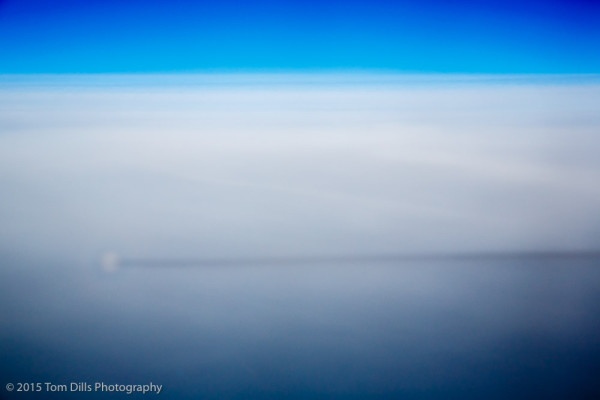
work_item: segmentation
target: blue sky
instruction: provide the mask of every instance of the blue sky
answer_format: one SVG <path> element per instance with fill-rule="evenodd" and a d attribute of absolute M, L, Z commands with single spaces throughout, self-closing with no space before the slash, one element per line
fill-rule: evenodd
<path fill-rule="evenodd" d="M 181 1 L 146 1 L 0 0 L 0 73 L 101 73 L 247 71 L 284 71 L 363 70 L 374 71 L 444 73 L 600 73 L 600 3 L 596 1 L 546 1 L 532 2 L 510 1 L 423 1 L 410 3 L 382 1 L 269 1 L 245 2 L 228 0 L 203 2 Z"/>

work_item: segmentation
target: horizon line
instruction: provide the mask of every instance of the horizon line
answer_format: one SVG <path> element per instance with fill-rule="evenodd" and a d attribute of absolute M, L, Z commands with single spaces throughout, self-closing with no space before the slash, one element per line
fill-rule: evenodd
<path fill-rule="evenodd" d="M 600 84 L 600 73 L 523 73 L 519 74 L 499 73 L 458 73 L 412 72 L 373 70 L 328 70 L 324 71 L 208 71 L 188 72 L 90 73 L 0 73 L 0 88 L 27 86 L 95 86 L 107 84 L 114 86 L 175 86 L 188 85 L 192 86 L 247 85 L 267 85 L 271 86 L 286 85 L 315 85 L 332 84 L 337 86 L 358 85 L 376 86 L 381 85 L 391 85 L 471 84 L 485 83 L 490 84 L 560 84 L 564 85 L 579 84 Z"/>

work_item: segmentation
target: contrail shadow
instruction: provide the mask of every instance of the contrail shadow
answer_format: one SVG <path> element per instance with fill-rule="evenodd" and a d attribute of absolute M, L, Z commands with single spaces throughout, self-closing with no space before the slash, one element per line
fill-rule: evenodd
<path fill-rule="evenodd" d="M 389 262 L 393 263 L 418 262 L 441 260 L 477 260 L 508 259 L 557 259 L 580 258 L 600 258 L 600 251 L 524 251 L 520 252 L 481 252 L 447 253 L 382 254 L 356 255 L 312 256 L 268 257 L 214 258 L 132 258 L 120 257 L 117 253 L 110 252 L 103 255 L 101 263 L 102 269 L 108 272 L 112 272 L 122 268 L 167 268 L 171 269 L 188 268 L 229 267 L 278 266 L 284 267 L 291 266 L 325 264 L 329 263 L 336 264 L 352 264 Z"/>

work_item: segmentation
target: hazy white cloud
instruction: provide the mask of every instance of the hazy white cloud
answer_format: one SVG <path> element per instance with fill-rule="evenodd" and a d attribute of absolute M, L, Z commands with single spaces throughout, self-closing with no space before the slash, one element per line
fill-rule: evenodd
<path fill-rule="evenodd" d="M 600 229 L 600 136 L 600 86 L 596 84 L 502 84 L 483 82 L 476 83 L 335 85 L 325 82 L 292 85 L 244 84 L 183 87 L 124 86 L 40 87 L 5 87 L 0 94 L 0 179 L 3 189 L 0 207 L 2 245 L 47 251 L 69 247 L 83 252 L 113 250 L 134 256 L 190 255 L 351 254 L 386 252 L 599 248 Z"/>

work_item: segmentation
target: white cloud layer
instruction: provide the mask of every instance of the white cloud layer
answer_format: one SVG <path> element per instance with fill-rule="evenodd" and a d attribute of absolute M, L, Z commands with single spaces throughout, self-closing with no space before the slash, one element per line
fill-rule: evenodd
<path fill-rule="evenodd" d="M 134 257 L 208 257 L 526 250 L 600 249 L 600 84 L 501 84 L 484 82 L 464 84 L 365 84 L 335 85 L 325 82 L 291 85 L 243 84 L 202 86 L 59 86 L 4 86 L 0 93 L 0 221 L 0 247 L 37 251 L 101 252 L 108 249 Z"/>

